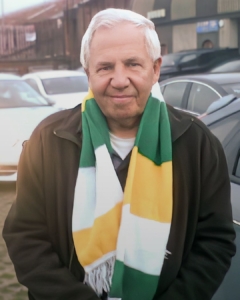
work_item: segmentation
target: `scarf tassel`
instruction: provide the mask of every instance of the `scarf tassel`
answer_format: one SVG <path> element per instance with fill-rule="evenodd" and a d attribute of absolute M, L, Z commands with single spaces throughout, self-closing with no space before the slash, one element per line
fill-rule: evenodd
<path fill-rule="evenodd" d="M 94 290 L 98 296 L 101 296 L 104 290 L 107 294 L 110 290 L 111 284 L 111 280 L 113 275 L 115 259 L 115 255 L 92 270 L 88 273 L 86 271 L 84 282 Z"/>

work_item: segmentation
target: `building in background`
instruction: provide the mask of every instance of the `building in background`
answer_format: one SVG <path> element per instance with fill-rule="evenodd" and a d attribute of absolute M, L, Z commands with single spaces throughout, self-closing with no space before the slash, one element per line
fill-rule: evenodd
<path fill-rule="evenodd" d="M 170 52 L 192 49 L 201 48 L 221 47 L 240 48 L 240 0 L 156 0 L 154 1 L 150 0 L 148 6 L 144 12 L 142 12 L 143 6 L 139 3 L 144 2 L 139 0 L 135 2 L 134 10 L 144 14 L 155 23 L 156 27 L 162 46 L 163 54 Z"/>
<path fill-rule="evenodd" d="M 80 48 L 82 37 L 92 17 L 99 11 L 110 7 L 132 9 L 133 0 L 52 0 L 35 6 L 6 15 L 0 24 L 0 72 L 13 72 L 22 75 L 32 71 L 44 69 L 77 69 L 80 65 Z"/>
<path fill-rule="evenodd" d="M 162 54 L 198 48 L 240 48 L 240 0 L 116 0 L 46 0 L 43 4 L 6 15 L 4 21 L 0 23 L 0 72 L 9 70 L 21 74 L 38 69 L 77 69 L 80 65 L 79 56 L 82 37 L 92 17 L 99 11 L 110 7 L 130 9 L 147 17 L 154 22 L 161 42 Z"/>

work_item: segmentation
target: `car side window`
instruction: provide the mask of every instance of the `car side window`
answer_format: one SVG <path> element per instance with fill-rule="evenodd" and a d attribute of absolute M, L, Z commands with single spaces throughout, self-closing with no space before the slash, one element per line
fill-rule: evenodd
<path fill-rule="evenodd" d="M 183 96 L 188 82 L 175 82 L 166 85 L 164 90 L 163 93 L 164 98 L 166 102 L 167 103 L 173 106 L 180 108 L 182 108 L 182 106 Z"/>
<path fill-rule="evenodd" d="M 195 66 L 197 65 L 197 58 L 198 58 L 196 54 L 190 54 L 192 55 L 187 55 L 182 58 L 179 63 L 179 67 L 182 69 Z"/>
<path fill-rule="evenodd" d="M 188 100 L 187 109 L 188 110 L 195 112 L 197 112 L 201 114 L 205 112 L 211 103 L 219 99 L 220 98 L 218 94 L 213 90 L 209 87 L 200 83 L 193 83 L 190 92 Z"/>
<path fill-rule="evenodd" d="M 39 87 L 38 86 L 35 80 L 36 79 L 28 78 L 26 79 L 24 79 L 26 83 L 28 83 L 33 89 L 39 93 L 40 93 Z"/>
<path fill-rule="evenodd" d="M 191 54 L 189 55 L 185 55 L 180 61 L 180 63 L 185 63 L 193 60 L 197 58 L 197 55 L 195 54 Z"/>

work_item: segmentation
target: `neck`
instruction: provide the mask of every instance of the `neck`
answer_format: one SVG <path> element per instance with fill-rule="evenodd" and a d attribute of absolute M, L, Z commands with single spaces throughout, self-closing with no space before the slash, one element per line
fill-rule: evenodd
<path fill-rule="evenodd" d="M 110 129 L 111 133 L 118 137 L 123 138 L 131 138 L 136 137 L 140 121 L 139 120 L 134 122 L 126 122 L 126 120 L 123 122 L 118 122 L 111 120 L 107 120 L 109 129 Z"/>

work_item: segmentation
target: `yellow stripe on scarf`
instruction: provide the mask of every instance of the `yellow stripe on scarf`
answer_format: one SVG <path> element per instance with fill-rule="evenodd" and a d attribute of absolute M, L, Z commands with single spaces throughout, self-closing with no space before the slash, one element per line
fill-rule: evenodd
<path fill-rule="evenodd" d="M 81 109 L 82 107 L 82 112 L 86 111 L 85 110 L 86 101 L 91 99 L 94 98 L 93 92 L 89 89 L 88 93 L 83 100 L 82 105 Z"/>
<path fill-rule="evenodd" d="M 99 259 L 103 256 L 108 253 L 116 250 L 116 246 L 121 217 L 122 206 L 123 202 L 120 202 L 112 209 L 105 214 L 95 219 L 93 227 L 78 231 L 74 232 L 73 233 L 75 244 L 79 250 L 79 254 L 82 258 L 81 263 L 83 267 L 91 264 L 95 261 Z M 108 233 L 106 236 L 106 232 Z M 98 245 L 99 247 L 95 246 Z"/>
<path fill-rule="evenodd" d="M 124 204 L 131 204 L 131 213 L 140 217 L 164 223 L 171 223 L 172 213 L 172 162 L 165 162 L 159 166 L 155 165 L 152 161 L 140 154 L 137 147 L 135 146 L 132 151 L 132 155 L 124 194 Z"/>

